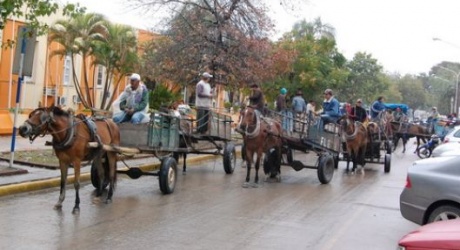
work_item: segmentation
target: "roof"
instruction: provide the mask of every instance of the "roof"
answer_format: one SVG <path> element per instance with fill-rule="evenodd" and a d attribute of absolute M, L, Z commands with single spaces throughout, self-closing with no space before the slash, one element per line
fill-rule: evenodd
<path fill-rule="evenodd" d="M 405 104 L 398 104 L 390 103 L 386 103 L 384 104 L 386 108 L 394 111 L 395 110 L 399 107 L 405 115 L 406 114 L 407 114 L 408 109 L 409 111 L 409 106 Z"/>

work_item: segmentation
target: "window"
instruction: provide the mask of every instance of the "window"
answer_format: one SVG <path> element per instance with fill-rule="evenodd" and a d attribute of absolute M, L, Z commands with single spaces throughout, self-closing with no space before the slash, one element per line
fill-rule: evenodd
<path fill-rule="evenodd" d="M 102 88 L 103 78 L 103 67 L 102 65 L 98 65 L 97 70 L 97 83 L 96 81 L 97 86 L 96 87 L 98 88 Z"/>
<path fill-rule="evenodd" d="M 70 85 L 71 67 L 71 56 L 68 54 L 67 54 L 64 59 L 64 64 L 63 81 L 63 85 Z"/>

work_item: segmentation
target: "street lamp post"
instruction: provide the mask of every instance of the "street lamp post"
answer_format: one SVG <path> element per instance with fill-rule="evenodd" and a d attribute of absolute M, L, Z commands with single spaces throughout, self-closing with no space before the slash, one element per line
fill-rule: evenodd
<path fill-rule="evenodd" d="M 440 68 L 450 72 L 454 75 L 456 79 L 455 83 L 455 87 L 454 104 L 454 109 L 456 114 L 458 114 L 458 85 L 460 74 L 460 72 L 456 72 L 448 68 L 441 66 L 437 66 Z"/>

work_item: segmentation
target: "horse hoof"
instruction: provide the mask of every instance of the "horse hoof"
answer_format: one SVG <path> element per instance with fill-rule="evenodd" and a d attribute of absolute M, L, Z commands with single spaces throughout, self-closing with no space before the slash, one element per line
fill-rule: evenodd
<path fill-rule="evenodd" d="M 244 182 L 246 183 L 243 183 L 242 187 L 245 188 L 249 188 L 251 186 L 249 182 Z"/>
<path fill-rule="evenodd" d="M 92 200 L 92 203 L 95 204 L 100 204 L 101 202 L 100 196 L 96 196 L 98 197 L 94 197 Z"/>
<path fill-rule="evenodd" d="M 55 210 L 61 210 L 62 208 L 62 204 L 56 204 L 54 207 Z"/>
<path fill-rule="evenodd" d="M 105 204 L 111 204 L 112 203 L 112 199 L 107 199 L 105 202 Z"/>
<path fill-rule="evenodd" d="M 184 171 L 183 170 L 182 175 L 186 175 L 186 171 Z"/>
<path fill-rule="evenodd" d="M 253 183 L 252 186 L 254 188 L 258 188 L 259 186 L 259 184 L 257 183 Z"/>
<path fill-rule="evenodd" d="M 74 209 L 73 207 L 72 214 L 76 215 L 74 214 L 79 214 L 80 213 L 80 209 L 78 207 L 75 207 Z"/>

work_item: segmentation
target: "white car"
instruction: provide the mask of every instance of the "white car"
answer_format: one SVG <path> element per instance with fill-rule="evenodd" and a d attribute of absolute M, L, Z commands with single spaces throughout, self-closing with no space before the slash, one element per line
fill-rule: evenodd
<path fill-rule="evenodd" d="M 448 132 L 444 138 L 444 140 L 443 142 L 445 143 L 460 142 L 460 126 L 455 126 L 452 130 Z"/>

